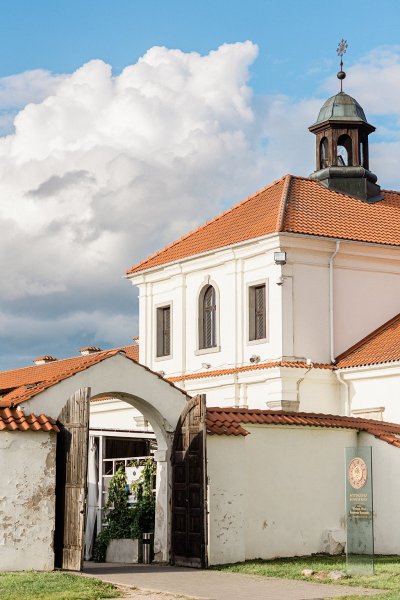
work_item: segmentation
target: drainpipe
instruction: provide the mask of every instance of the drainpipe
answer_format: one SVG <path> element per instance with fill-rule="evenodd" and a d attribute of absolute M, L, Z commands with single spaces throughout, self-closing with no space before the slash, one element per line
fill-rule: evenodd
<path fill-rule="evenodd" d="M 350 400 L 349 383 L 343 379 L 342 374 L 335 370 L 335 374 L 339 382 L 344 386 L 345 396 L 344 408 L 345 412 L 345 416 L 351 416 L 351 405 Z"/>
<path fill-rule="evenodd" d="M 335 258 L 339 251 L 340 245 L 340 241 L 336 241 L 336 248 L 330 259 L 329 264 L 329 305 L 330 327 L 330 357 L 332 365 L 335 361 L 334 340 L 334 313 L 333 290 L 333 262 Z"/>
<path fill-rule="evenodd" d="M 307 360 L 307 365 L 309 362 L 309 366 L 308 368 L 305 372 L 302 378 L 300 378 L 297 382 L 297 395 L 296 393 L 297 400 L 299 404 L 299 409 L 300 407 L 300 386 L 301 384 L 304 380 L 307 375 L 311 370 L 314 366 L 314 365 L 311 361 Z"/>

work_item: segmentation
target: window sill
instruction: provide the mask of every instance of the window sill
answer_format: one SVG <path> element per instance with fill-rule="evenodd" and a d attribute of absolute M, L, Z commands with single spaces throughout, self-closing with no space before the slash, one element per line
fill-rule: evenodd
<path fill-rule="evenodd" d="M 215 347 L 200 349 L 195 350 L 194 354 L 197 356 L 199 355 L 203 355 L 213 353 L 219 352 L 221 351 L 221 347 L 219 346 L 215 346 Z"/>
<path fill-rule="evenodd" d="M 255 345 L 264 344 L 269 342 L 268 338 L 260 338 L 262 339 L 251 340 L 247 341 L 247 344 L 245 345 L 251 346 Z"/>
<path fill-rule="evenodd" d="M 155 362 L 163 361 L 168 360 L 173 358 L 172 354 L 168 355 L 162 356 L 157 356 L 154 358 Z"/>

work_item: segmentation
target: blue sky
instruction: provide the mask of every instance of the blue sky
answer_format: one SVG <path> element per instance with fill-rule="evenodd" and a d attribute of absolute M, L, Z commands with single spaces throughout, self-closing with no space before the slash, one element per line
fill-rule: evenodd
<path fill-rule="evenodd" d="M 133 0 L 3 0 L 0 4 L 0 160 L 0 270 L 3 276 L 0 291 L 0 369 L 29 364 L 36 355 L 51 354 L 59 358 L 76 354 L 79 348 L 92 343 L 104 348 L 128 344 L 138 332 L 137 293 L 122 276 L 128 267 L 287 172 L 307 176 L 314 168 L 314 138 L 308 131 L 323 101 L 338 90 L 336 46 L 342 37 L 348 40 L 345 89 L 357 98 L 378 130 L 371 140 L 371 167 L 385 187 L 400 189 L 398 162 L 400 154 L 400 50 L 398 32 L 400 5 L 396 0 L 346 2 L 243 0 L 148 0 L 141 2 Z"/>
<path fill-rule="evenodd" d="M 280 92 L 301 96 L 317 89 L 320 78 L 336 67 L 336 45 L 343 36 L 349 41 L 348 65 L 356 61 L 373 47 L 399 43 L 398 26 L 400 14 L 400 6 L 396 0 L 362 0 L 325 2 L 311 0 L 117 0 L 2 0 L 1 5 L 0 44 L 0 75 L 10 75 L 29 69 L 43 68 L 56 73 L 71 72 L 92 58 L 100 58 L 111 64 L 116 72 L 135 61 L 150 47 L 158 45 L 206 53 L 224 43 L 250 40 L 259 45 L 260 55 L 252 69 L 254 90 L 259 91 Z"/>

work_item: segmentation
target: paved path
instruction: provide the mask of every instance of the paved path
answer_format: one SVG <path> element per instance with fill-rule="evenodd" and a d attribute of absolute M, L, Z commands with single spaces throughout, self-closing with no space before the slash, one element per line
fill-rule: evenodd
<path fill-rule="evenodd" d="M 217 571 L 149 565 L 118 565 L 107 563 L 86 563 L 84 573 L 115 584 L 139 588 L 143 590 L 150 590 L 205 600 L 324 600 L 330 598 L 337 598 L 347 595 L 360 595 L 371 596 L 380 592 L 359 588 L 337 585 L 322 584 L 304 581 L 281 579 L 221 572 Z M 136 597 L 133 593 L 132 599 Z"/>

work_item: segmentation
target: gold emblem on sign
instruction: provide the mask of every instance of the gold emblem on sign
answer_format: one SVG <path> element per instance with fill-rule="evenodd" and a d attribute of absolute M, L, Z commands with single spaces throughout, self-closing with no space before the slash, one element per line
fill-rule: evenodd
<path fill-rule="evenodd" d="M 357 489 L 361 489 L 366 484 L 368 475 L 368 471 L 367 466 L 365 462 L 362 458 L 356 457 L 350 463 L 348 469 L 348 478 L 350 483 L 353 488 Z"/>

